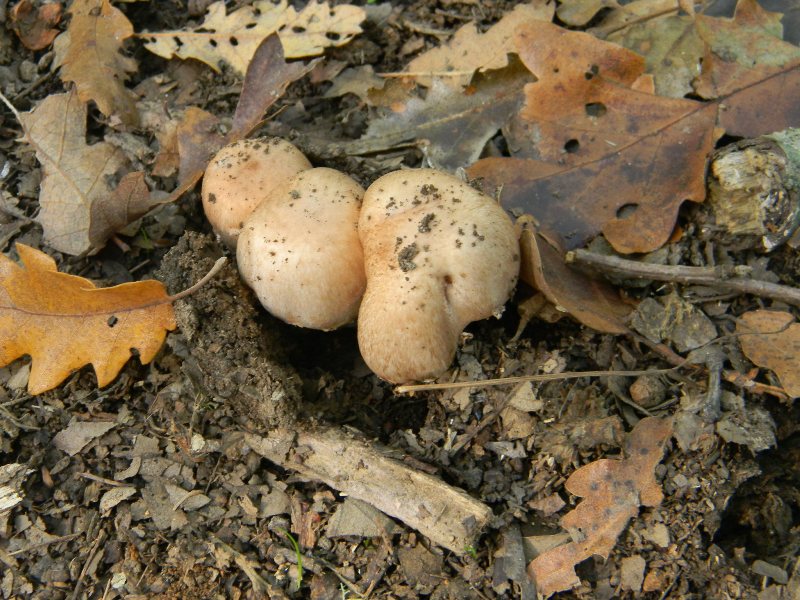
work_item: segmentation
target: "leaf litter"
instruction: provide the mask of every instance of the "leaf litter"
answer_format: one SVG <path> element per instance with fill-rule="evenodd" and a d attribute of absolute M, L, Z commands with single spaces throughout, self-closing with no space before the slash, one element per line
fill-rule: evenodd
<path fill-rule="evenodd" d="M 521 568 L 536 546 L 541 557 L 554 539 L 564 534 L 540 535 L 540 525 L 553 531 L 563 510 L 564 482 L 598 466 L 638 419 L 635 415 L 670 412 L 668 407 L 680 401 L 684 423 L 692 421 L 691 452 L 670 452 L 661 464 L 636 473 L 664 490 L 664 502 L 640 512 L 637 501 L 619 503 L 623 514 L 637 514 L 617 542 L 616 531 L 606 549 L 610 559 L 582 561 L 579 595 L 670 594 L 676 598 L 700 591 L 714 596 L 724 591 L 716 586 L 738 585 L 745 595 L 754 582 L 747 572 L 719 560 L 708 562 L 708 539 L 719 541 L 734 556 L 725 538 L 725 506 L 736 515 L 735 493 L 765 465 L 749 455 L 774 446 L 776 432 L 780 449 L 790 415 L 776 413 L 776 424 L 762 406 L 760 391 L 779 381 L 749 368 L 747 359 L 726 350 L 739 382 L 722 381 L 721 417 L 715 424 L 704 421 L 703 406 L 713 392 L 713 367 L 663 376 L 661 393 L 629 389 L 631 380 L 623 377 L 526 384 L 511 404 L 499 388 L 425 394 L 427 418 L 413 422 L 403 411 L 413 412 L 420 401 L 399 400 L 356 367 L 343 369 L 323 357 L 327 346 L 348 360 L 341 338 L 322 341 L 293 331 L 284 345 L 299 365 L 307 393 L 315 397 L 312 413 L 323 420 L 355 424 L 390 441 L 418 470 L 446 472 L 448 478 L 494 508 L 503 522 L 489 533 L 492 544 L 444 554 L 421 535 L 399 526 L 403 552 L 396 555 L 397 540 L 387 537 L 354 545 L 350 539 L 329 539 L 319 533 L 340 501 L 320 485 L 298 485 L 240 444 L 239 426 L 256 432 L 264 420 L 248 420 L 264 408 L 251 400 L 261 393 L 281 390 L 271 382 L 253 392 L 253 372 L 270 372 L 281 359 L 263 357 L 258 345 L 258 364 L 239 355 L 238 362 L 230 359 L 260 336 L 269 340 L 276 334 L 274 325 L 241 337 L 244 322 L 264 320 L 226 301 L 236 275 L 226 276 L 215 292 L 179 308 L 186 337 L 174 337 L 148 371 L 131 367 L 114 384 L 96 393 L 85 376 L 41 397 L 48 413 L 19 402 L 21 391 L 0 391 L 2 451 L 32 443 L 39 427 L 61 432 L 71 419 L 119 424 L 71 457 L 42 458 L 42 491 L 60 503 L 64 487 L 84 500 L 68 522 L 53 512 L 46 521 L 30 508 L 32 500 L 21 500 L 12 522 L 0 517 L 0 560 L 14 568 L 13 577 L 3 574 L 2 589 L 30 595 L 39 583 L 77 582 L 58 561 L 62 555 L 85 567 L 77 587 L 211 597 L 225 576 L 227 593 L 247 593 L 252 588 L 277 597 L 300 586 L 337 598 L 345 581 L 354 594 L 380 589 L 401 597 L 424 591 L 438 597 L 471 597 L 473 589 L 528 598 L 532 592 Z M 336 52 L 336 60 L 351 68 L 374 64 L 351 89 L 323 100 L 330 79 L 295 87 L 283 100 L 288 84 L 302 77 L 308 64 L 286 62 L 273 46 L 253 61 L 234 117 L 237 79 L 226 69 L 212 84 L 199 64 L 185 66 L 194 70 L 203 94 L 188 94 L 172 60 L 157 86 L 172 117 L 173 135 L 148 121 L 143 131 L 124 131 L 122 104 L 103 112 L 109 121 L 90 121 L 90 139 L 160 140 L 164 170 L 148 170 L 155 153 L 146 149 L 135 156 L 129 146 L 116 146 L 129 164 L 107 177 L 107 207 L 92 217 L 101 241 L 133 219 L 135 202 L 177 199 L 195 184 L 209 155 L 225 140 L 243 136 L 256 126 L 278 135 L 294 135 L 305 150 L 362 142 L 358 137 L 382 119 L 397 125 L 365 155 L 325 152 L 312 155 L 356 170 L 365 182 L 397 162 L 417 165 L 426 149 L 428 160 L 454 169 L 467 166 L 483 152 L 494 157 L 509 152 L 509 172 L 547 162 L 546 177 L 596 151 L 606 179 L 619 184 L 619 171 L 610 170 L 600 142 L 604 138 L 616 141 L 642 119 L 617 112 L 617 97 L 648 99 L 661 106 L 659 95 L 682 95 L 698 52 L 692 45 L 683 69 L 674 76 L 657 52 L 640 59 L 623 59 L 636 68 L 604 81 L 589 71 L 575 70 L 574 95 L 551 92 L 565 120 L 554 125 L 537 114 L 523 85 L 547 87 L 547 77 L 534 82 L 526 67 L 504 80 L 516 93 L 502 97 L 506 119 L 487 109 L 493 89 L 485 81 L 497 73 L 509 73 L 517 58 L 502 56 L 514 39 L 505 25 L 492 25 L 504 12 L 493 3 L 481 4 L 493 16 L 479 27 L 468 25 L 458 39 L 484 51 L 487 64 L 496 66 L 482 70 L 481 52 L 469 52 L 463 65 L 455 43 L 440 48 L 444 69 L 463 70 L 470 76 L 417 80 L 430 85 L 426 91 L 392 77 L 381 90 L 374 73 L 414 71 L 396 60 L 369 55 L 375 46 L 391 57 L 445 38 L 471 16 L 469 4 L 443 3 L 437 14 L 395 6 Z M 546 223 L 526 240 L 539 254 L 526 266 L 538 276 L 525 281 L 545 291 L 547 300 L 597 331 L 626 332 L 627 338 L 595 334 L 564 319 L 552 326 L 534 326 L 507 347 L 502 327 L 479 325 L 464 339 L 457 366 L 448 376 L 457 383 L 575 367 L 633 369 L 655 361 L 645 346 L 627 331 L 634 298 L 676 298 L 699 316 L 707 314 L 724 335 L 727 314 L 742 315 L 751 307 L 745 298 L 708 301 L 702 290 L 670 281 L 664 289 L 615 279 L 623 294 L 563 262 L 563 250 L 581 235 L 573 221 L 561 228 Z M 722 52 L 706 30 L 710 53 L 703 56 L 709 80 L 718 87 L 752 76 L 750 96 L 734 84 L 724 95 L 728 130 L 776 117 L 764 127 L 796 119 L 787 103 L 766 114 L 759 96 L 780 102 L 795 80 L 790 60 L 776 67 L 759 58 L 754 70 L 732 52 Z M 644 248 L 669 241 L 658 253 L 661 265 L 743 258 L 719 243 L 722 255 L 701 247 L 711 242 L 690 221 L 702 214 L 702 205 L 682 216 L 682 229 L 672 232 L 677 213 L 649 222 L 641 230 L 624 223 L 615 239 L 608 219 L 623 220 L 648 198 L 641 192 L 635 201 L 609 208 L 586 231 L 605 231 L 620 247 Z M 604 5 L 595 33 L 613 37 L 639 25 L 656 39 L 667 18 L 677 16 L 675 3 L 637 2 L 622 7 L 610 2 L 562 2 L 558 14 L 564 20 L 586 23 Z M 139 558 L 147 549 L 136 540 L 107 539 L 110 520 L 135 530 L 141 540 L 169 539 L 170 553 L 160 553 L 158 580 L 149 575 Z M 439 130 L 423 118 L 435 103 L 464 105 L 469 116 Z M 751 518 L 776 533 L 774 545 L 790 543 L 789 527 L 780 510 Z M 142 27 L 137 19 L 147 13 L 119 5 L 146 39 L 146 30 L 198 33 L 152 17 Z M 569 212 L 592 208 L 597 198 L 616 195 L 616 187 L 602 188 L 602 177 L 583 181 L 595 192 L 574 203 Z M 788 570 L 756 560 L 752 572 L 777 576 L 776 594 L 797 585 Z M 8 206 L 30 211 L 30 193 L 12 172 Z M 281 532 L 291 530 L 308 544 L 304 551 L 305 580 L 298 582 L 295 552 Z M 182 247 L 181 270 L 208 259 L 214 250 Z M 152 259 L 135 243 L 120 260 L 130 268 Z M 78 264 L 111 268 L 114 245 Z M 756 23 L 754 34 L 777 38 L 775 16 Z M 169 206 L 169 214 L 191 215 L 192 194 Z M 770 502 L 793 506 L 790 496 L 767 485 Z M 748 550 L 736 560 L 751 561 L 758 540 L 736 541 Z M 141 231 L 151 231 L 155 219 L 167 218 L 168 210 L 144 218 Z M 15 382 L 26 379 L 25 366 L 3 369 Z M 744 2 L 730 31 L 747 28 Z M 690 339 L 683 333 L 662 339 L 666 349 Z M 36 230 L 23 223 L 17 232 L 37 245 Z M 140 79 L 138 73 L 112 68 L 121 82 Z M 559 585 L 574 584 L 574 571 L 566 564 Z M 265 111 L 277 101 L 282 112 L 261 123 Z M 492 117 L 480 132 L 470 125 L 485 113 Z M 180 229 L 159 228 L 170 245 Z M 679 97 L 663 104 L 672 108 L 693 102 Z M 396 111 L 377 118 L 376 105 L 389 106 Z M 505 181 L 492 187 L 502 197 L 509 188 Z M 612 46 L 602 46 L 608 56 L 624 56 Z M 296 339 L 306 355 L 303 359 L 291 348 Z M 401 112 L 422 103 L 412 119 Z M 221 323 L 216 340 L 207 324 Z M 216 319 L 222 301 L 229 316 Z M 692 14 L 677 17 L 688 29 Z M 529 139 L 531 132 L 544 131 L 542 140 Z M 204 5 L 188 6 L 202 17 Z M 553 10 L 542 3 L 530 3 L 535 9 Z M 447 136 L 467 135 L 448 145 Z M 579 86 L 577 75 L 593 74 Z M 567 16 L 570 5 L 583 14 Z M 591 493 L 577 506 L 591 505 Z"/>

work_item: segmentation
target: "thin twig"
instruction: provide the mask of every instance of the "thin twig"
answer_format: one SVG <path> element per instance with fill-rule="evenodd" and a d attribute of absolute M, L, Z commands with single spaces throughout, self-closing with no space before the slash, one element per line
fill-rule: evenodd
<path fill-rule="evenodd" d="M 748 267 L 740 268 L 675 266 L 650 264 L 614 256 L 606 256 L 580 249 L 568 252 L 565 257 L 566 262 L 587 266 L 604 273 L 617 276 L 646 280 L 653 280 L 686 284 L 699 284 L 718 289 L 769 298 L 800 307 L 800 289 L 761 280 L 742 278 L 741 273 Z"/>
<path fill-rule="evenodd" d="M 36 544 L 7 553 L 13 557 L 14 556 L 52 544 L 71 540 L 84 535 L 85 531 L 79 532 L 58 537 Z"/>
<path fill-rule="evenodd" d="M 78 476 L 107 485 L 114 487 L 123 487 L 129 485 L 125 483 L 101 477 L 88 472 L 79 472 Z"/>
<path fill-rule="evenodd" d="M 668 368 L 647 370 L 615 371 L 600 370 L 517 376 L 473 381 L 400 385 L 395 387 L 394 392 L 400 394 L 424 391 L 502 386 L 526 382 L 540 382 L 573 379 L 585 377 L 628 377 L 648 375 L 668 374 L 685 367 L 696 367 L 700 366 L 690 358 L 682 358 L 661 344 L 654 344 L 642 337 L 632 333 L 635 338 L 647 342 L 651 349 L 662 347 L 667 351 L 658 353 L 674 365 Z M 748 380 L 745 385 L 735 377 L 742 375 L 735 372 L 726 371 L 724 374 L 727 381 L 755 393 L 766 393 L 781 398 L 787 397 L 784 390 Z M 765 332 L 735 332 L 716 337 L 694 350 L 695 354 L 702 349 L 725 340 L 752 335 L 775 335 L 786 331 L 792 323 L 788 323 L 779 329 Z"/>
<path fill-rule="evenodd" d="M 617 371 L 594 371 L 568 372 L 534 375 L 517 376 L 484 380 L 422 384 L 406 385 L 397 386 L 394 391 L 399 394 L 421 391 L 469 388 L 500 386 L 526 382 L 540 382 L 573 379 L 585 377 L 622 376 L 639 376 L 645 374 L 656 374 L 667 373 L 680 367 L 674 365 L 673 367 L 655 370 Z"/>
<path fill-rule="evenodd" d="M 221 270 L 227 261 L 227 257 L 220 257 L 215 263 L 209 272 L 205 275 L 195 284 L 189 288 L 167 298 L 169 302 L 174 302 L 192 294 L 202 287 Z"/>
<path fill-rule="evenodd" d="M 95 556 L 100 546 L 105 539 L 106 534 L 104 530 L 101 529 L 91 549 L 78 578 L 72 595 L 70 600 L 76 600 L 79 596 L 83 586 L 83 582 L 88 571 L 89 567 Z"/>

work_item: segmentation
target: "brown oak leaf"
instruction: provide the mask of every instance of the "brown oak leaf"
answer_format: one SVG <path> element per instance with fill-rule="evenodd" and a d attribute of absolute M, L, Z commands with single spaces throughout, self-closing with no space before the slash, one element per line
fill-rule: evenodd
<path fill-rule="evenodd" d="M 791 397 L 800 397 L 800 371 L 798 371 L 798 359 L 800 355 L 800 324 L 796 323 L 793 315 L 780 311 L 756 310 L 741 315 L 735 331 L 740 334 L 740 343 L 744 354 L 755 364 L 772 370 L 777 374 L 784 389 Z"/>
<path fill-rule="evenodd" d="M 626 445 L 626 458 L 621 460 L 599 459 L 576 470 L 564 484 L 568 492 L 585 499 L 561 519 L 561 524 L 570 534 L 573 541 L 544 552 L 529 563 L 528 573 L 535 580 L 538 594 L 547 597 L 557 592 L 567 590 L 580 584 L 574 566 L 595 554 L 607 558 L 618 538 L 631 519 L 637 515 L 640 506 L 657 506 L 662 500 L 663 494 L 654 474 L 655 467 L 662 459 L 664 445 L 672 434 L 672 420 L 648 417 L 641 420 L 630 433 Z"/>
<path fill-rule="evenodd" d="M 500 69 L 508 65 L 508 54 L 516 52 L 514 40 L 514 32 L 517 27 L 531 20 L 551 21 L 554 13 L 554 3 L 537 2 L 518 5 L 485 33 L 479 33 L 474 23 L 469 23 L 458 29 L 451 40 L 447 44 L 431 49 L 415 58 L 409 63 L 406 69 L 420 85 L 431 86 L 434 77 L 439 77 L 447 85 L 454 87 L 467 86 L 475 72 Z"/>
<path fill-rule="evenodd" d="M 134 34 L 133 26 L 122 12 L 110 4 L 109 0 L 76 0 L 70 8 L 71 20 L 67 31 L 56 39 L 57 63 L 61 65 L 61 79 L 66 82 L 74 82 L 82 102 L 94 101 L 101 112 L 108 116 L 116 115 L 126 125 L 137 125 L 139 119 L 135 104 L 136 96 L 124 86 L 129 74 L 137 70 L 137 62 L 121 53 L 123 42 Z"/>
<path fill-rule="evenodd" d="M 346 4 L 332 6 L 312 0 L 299 13 L 285 0 L 270 1 L 257 0 L 250 6 L 244 6 L 227 14 L 226 2 L 218 1 L 209 5 L 207 14 L 202 24 L 194 30 L 170 31 L 139 34 L 146 40 L 145 47 L 152 52 L 165 58 L 177 57 L 183 59 L 192 58 L 202 61 L 218 71 L 222 64 L 228 64 L 236 73 L 243 74 L 260 43 L 268 36 L 274 33 L 279 33 L 286 58 L 295 58 L 319 55 L 328 47 L 337 47 L 345 44 L 361 31 L 360 23 L 365 19 L 365 13 L 362 8 Z"/>
<path fill-rule="evenodd" d="M 135 350 L 143 364 L 150 362 L 159 350 L 166 336 L 166 331 L 177 327 L 170 298 L 161 283 L 153 280 L 129 283 L 99 290 L 89 280 L 57 271 L 55 261 L 46 254 L 22 244 L 16 244 L 22 267 L 4 255 L 0 257 L 0 366 L 4 366 L 24 355 L 30 355 L 32 359 L 28 390 L 33 395 L 55 388 L 74 370 L 88 364 L 94 367 L 99 387 L 105 386 L 113 380 Z"/>
<path fill-rule="evenodd" d="M 76 255 L 99 249 L 113 233 L 147 212 L 154 203 L 140 184 L 114 196 L 113 180 L 126 169 L 126 159 L 118 148 L 105 142 L 88 145 L 86 139 L 87 106 L 80 101 L 76 92 L 72 91 L 62 94 L 53 94 L 44 99 L 34 110 L 20 115 L 25 131 L 25 140 L 34 147 L 44 175 L 41 185 L 39 201 L 41 209 L 37 218 L 44 230 L 45 241 L 54 248 L 65 253 Z"/>

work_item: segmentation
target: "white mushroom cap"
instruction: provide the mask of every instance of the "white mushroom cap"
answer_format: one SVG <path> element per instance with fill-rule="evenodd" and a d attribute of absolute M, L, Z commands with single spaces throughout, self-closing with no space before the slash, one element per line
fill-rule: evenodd
<path fill-rule="evenodd" d="M 265 137 L 238 141 L 222 148 L 209 163 L 203 179 L 202 190 L 202 201 L 205 213 L 214 230 L 229 248 L 235 249 L 243 223 L 261 202 L 277 186 L 297 173 L 312 168 L 310 162 L 294 145 L 282 139 Z"/>
<path fill-rule="evenodd" d="M 396 384 L 433 378 L 445 371 L 452 362 L 461 332 L 468 323 L 500 313 L 516 284 L 520 264 L 518 240 L 513 223 L 502 208 L 492 199 L 453 176 L 436 170 L 423 169 L 392 172 L 376 180 L 366 191 L 359 221 L 359 231 L 366 263 L 367 287 L 358 316 L 358 341 L 364 361 L 380 377 Z"/>
<path fill-rule="evenodd" d="M 238 241 L 237 258 L 239 270 L 246 283 L 253 289 L 262 304 L 270 313 L 293 325 L 324 330 L 331 330 L 355 320 L 365 286 L 364 261 L 357 230 L 358 217 L 364 190 L 359 184 L 341 172 L 326 168 L 314 168 L 297 174 L 277 187 L 246 221 Z"/>

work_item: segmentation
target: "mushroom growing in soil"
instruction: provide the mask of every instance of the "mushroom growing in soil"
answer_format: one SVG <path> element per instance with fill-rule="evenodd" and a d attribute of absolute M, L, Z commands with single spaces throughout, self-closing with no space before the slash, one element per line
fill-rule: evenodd
<path fill-rule="evenodd" d="M 449 174 L 429 169 L 392 172 L 376 180 L 366 191 L 359 221 L 359 233 L 366 263 L 367 286 L 358 315 L 358 343 L 365 362 L 381 378 L 396 384 L 434 378 L 444 372 L 453 360 L 461 332 L 468 323 L 500 314 L 516 283 L 520 264 L 518 240 L 513 223 L 502 208 L 491 198 Z"/>
<path fill-rule="evenodd" d="M 291 324 L 314 329 L 331 330 L 355 320 L 365 285 L 364 260 L 357 229 L 358 217 L 364 190 L 357 182 L 341 172 L 327 168 L 314 168 L 297 174 L 276 187 L 245 222 L 237 245 L 237 260 L 240 273 L 245 281 L 254 291 L 262 304 L 270 313 Z"/>
<path fill-rule="evenodd" d="M 290 143 L 282 139 L 265 137 L 238 141 L 222 148 L 209 163 L 203 179 L 202 190 L 202 200 L 204 211 L 214 230 L 229 248 L 235 249 L 243 223 L 263 200 L 279 185 L 299 172 L 313 167 L 303 153 Z"/>

